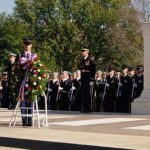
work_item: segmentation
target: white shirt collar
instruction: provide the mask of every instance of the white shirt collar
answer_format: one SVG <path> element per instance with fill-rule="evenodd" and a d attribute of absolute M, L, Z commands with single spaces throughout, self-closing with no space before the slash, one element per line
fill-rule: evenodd
<path fill-rule="evenodd" d="M 53 79 L 53 83 L 54 83 L 59 80 L 57 79 Z"/>
<path fill-rule="evenodd" d="M 24 51 L 26 55 L 28 53 L 29 54 L 32 52 L 30 51 Z"/>
<path fill-rule="evenodd" d="M 82 78 L 78 78 L 76 79 L 77 81 L 81 79 Z"/>
<path fill-rule="evenodd" d="M 85 60 L 89 57 L 87 56 L 83 58 L 85 59 Z"/>
<path fill-rule="evenodd" d="M 111 75 L 110 78 L 114 77 L 114 75 Z"/>
<path fill-rule="evenodd" d="M 65 78 L 64 77 L 63 82 L 69 79 L 70 78 Z"/>
<path fill-rule="evenodd" d="M 102 78 L 98 78 L 96 79 L 97 81 L 102 80 Z"/>
<path fill-rule="evenodd" d="M 139 77 L 143 76 L 142 75 L 142 73 L 137 76 Z"/>

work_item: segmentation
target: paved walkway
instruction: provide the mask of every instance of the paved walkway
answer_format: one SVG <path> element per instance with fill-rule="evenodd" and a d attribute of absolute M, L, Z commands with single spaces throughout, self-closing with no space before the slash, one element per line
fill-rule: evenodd
<path fill-rule="evenodd" d="M 115 150 L 119 149 L 150 150 L 150 116 L 135 116 L 128 114 L 95 113 L 87 114 L 81 114 L 78 112 L 67 112 L 49 111 L 48 119 L 49 125 L 48 127 L 43 127 L 40 129 L 29 127 L 23 128 L 21 125 L 21 119 L 17 117 L 17 123 L 16 127 L 8 127 L 9 120 L 12 114 L 12 111 L 4 109 L 0 109 L 0 150 L 6 149 L 10 150 L 15 149 L 29 149 L 38 150 L 42 149 L 43 150 L 47 149 L 51 150 L 74 150 L 74 149 L 78 150 L 82 149 L 83 150 L 110 150 L 114 149 Z"/>

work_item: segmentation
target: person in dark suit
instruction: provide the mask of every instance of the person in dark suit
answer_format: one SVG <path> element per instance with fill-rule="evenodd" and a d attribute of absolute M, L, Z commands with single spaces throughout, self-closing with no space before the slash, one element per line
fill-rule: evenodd
<path fill-rule="evenodd" d="M 58 92 L 59 84 L 59 80 L 58 79 L 59 73 L 55 72 L 54 72 L 52 76 L 52 80 L 48 81 L 47 86 L 46 84 L 48 94 L 47 92 L 47 94 L 50 106 L 50 109 L 53 110 L 57 110 L 57 101 L 56 100 Z"/>
<path fill-rule="evenodd" d="M 2 94 L 1 107 L 4 108 L 8 108 L 9 106 L 9 86 L 8 77 L 8 73 L 7 72 L 3 72 L 2 85 Z"/>
<path fill-rule="evenodd" d="M 107 91 L 107 95 L 104 101 L 104 111 L 107 112 L 114 112 L 115 110 L 116 95 L 117 91 L 117 80 L 115 76 L 115 70 L 113 69 L 111 69 L 109 73 L 109 76 L 107 78 L 107 85 L 108 83 L 107 88 L 108 86 Z"/>
<path fill-rule="evenodd" d="M 103 78 L 103 73 L 101 71 L 97 71 L 96 74 L 96 79 L 94 83 L 94 91 L 93 95 L 96 99 L 95 104 L 96 108 L 96 112 L 99 112 L 103 110 L 102 100 L 104 91 L 105 85 Z"/>
<path fill-rule="evenodd" d="M 124 68 L 123 66 L 122 73 L 123 71 L 123 76 L 121 76 L 121 82 L 122 86 L 121 89 L 121 93 L 120 102 L 121 100 L 120 105 L 121 103 L 120 108 L 120 112 L 129 113 L 130 113 L 131 109 L 131 101 L 132 85 L 132 80 L 130 76 L 129 75 L 129 69 L 126 65 Z"/>
<path fill-rule="evenodd" d="M 82 99 L 82 103 L 83 109 L 82 107 L 82 112 L 85 113 L 91 112 L 91 98 L 92 93 L 90 87 L 91 86 L 92 88 L 94 82 L 93 82 L 95 78 L 96 68 L 95 60 L 94 57 L 89 56 L 89 49 L 85 47 L 84 49 L 83 47 L 81 54 L 82 56 L 79 63 L 79 70 L 81 70 L 81 87 Z"/>
<path fill-rule="evenodd" d="M 119 70 L 116 74 L 117 84 L 117 88 L 116 97 L 115 108 L 115 112 L 121 112 L 121 101 L 122 103 L 121 99 L 121 95 L 122 83 L 121 82 L 122 74 Z"/>
<path fill-rule="evenodd" d="M 75 80 L 73 80 L 73 84 L 72 88 L 73 92 L 73 99 L 71 103 L 71 110 L 74 111 L 81 111 L 82 110 L 82 106 L 81 91 L 81 71 L 79 70 L 78 70 L 74 73 L 76 73 L 75 77 L 76 76 Z"/>
<path fill-rule="evenodd" d="M 71 80 L 70 80 L 68 71 L 63 71 L 62 74 L 62 80 L 60 81 L 59 92 L 59 97 L 58 102 L 59 106 L 59 110 L 69 110 L 70 99 L 69 98 L 69 93 L 72 85 Z"/>
<path fill-rule="evenodd" d="M 5 70 L 8 72 L 8 76 L 9 88 L 9 95 L 10 97 L 8 109 L 12 109 L 14 108 L 16 103 L 17 93 L 16 86 L 17 88 L 18 80 L 16 74 L 17 65 L 16 60 L 16 54 L 14 53 L 10 53 L 9 56 L 9 62 Z"/>
<path fill-rule="evenodd" d="M 134 100 L 136 96 L 136 91 L 137 85 L 136 81 L 137 83 L 137 76 L 134 68 L 132 67 L 130 67 L 129 70 L 129 76 L 131 77 L 132 81 L 132 87 L 131 100 L 133 103 L 133 99 Z"/>
<path fill-rule="evenodd" d="M 136 83 L 137 85 L 135 97 L 136 98 L 140 97 L 144 87 L 144 81 L 143 68 L 142 66 L 138 66 L 136 69 L 137 74 L 136 77 Z"/>

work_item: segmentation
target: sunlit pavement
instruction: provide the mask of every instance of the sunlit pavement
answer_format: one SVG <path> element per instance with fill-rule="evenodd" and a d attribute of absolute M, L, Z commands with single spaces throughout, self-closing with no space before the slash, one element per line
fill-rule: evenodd
<path fill-rule="evenodd" d="M 43 150 L 47 149 L 62 150 L 78 150 L 82 149 L 89 150 L 113 150 L 121 149 L 150 150 L 150 117 L 142 115 L 139 116 L 127 114 L 103 113 L 96 113 L 82 114 L 79 112 L 73 112 L 51 111 L 48 112 L 48 127 L 41 127 L 39 130 L 36 125 L 35 128 L 29 127 L 21 127 L 21 119 L 19 116 L 17 119 L 17 123 L 15 127 L 8 127 L 8 126 L 13 110 L 0 109 L 0 149 L 33 149 L 38 150 L 42 149 Z M 40 112 L 43 113 L 43 111 Z"/>

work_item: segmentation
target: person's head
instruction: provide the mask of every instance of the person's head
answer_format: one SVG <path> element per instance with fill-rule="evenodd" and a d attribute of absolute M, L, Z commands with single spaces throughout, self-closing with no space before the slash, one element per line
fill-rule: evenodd
<path fill-rule="evenodd" d="M 141 66 L 137 66 L 136 69 L 137 74 L 142 74 L 143 72 L 143 67 Z"/>
<path fill-rule="evenodd" d="M 114 76 L 115 74 L 115 70 L 113 69 L 111 69 L 109 73 L 110 76 Z"/>
<path fill-rule="evenodd" d="M 50 74 L 48 73 L 44 74 L 46 75 L 46 79 L 50 80 L 48 79 L 50 79 Z"/>
<path fill-rule="evenodd" d="M 81 72 L 82 71 L 78 70 L 76 72 L 76 78 L 81 78 Z"/>
<path fill-rule="evenodd" d="M 102 71 L 97 71 L 96 73 L 96 77 L 95 75 L 96 79 L 101 78 L 102 78 L 102 73 L 103 75 Z"/>
<path fill-rule="evenodd" d="M 54 72 L 52 78 L 54 79 L 58 79 L 59 75 L 59 73 L 58 72 Z"/>
<path fill-rule="evenodd" d="M 120 78 L 121 74 L 122 73 L 118 71 L 116 74 L 117 77 Z"/>
<path fill-rule="evenodd" d="M 69 74 L 68 71 L 63 71 L 62 74 L 62 79 L 64 79 L 69 78 Z"/>
<path fill-rule="evenodd" d="M 7 72 L 3 72 L 3 78 L 4 80 L 8 79 L 8 73 Z"/>
<path fill-rule="evenodd" d="M 135 75 L 135 69 L 131 67 L 129 69 L 129 73 L 131 76 Z"/>
<path fill-rule="evenodd" d="M 109 75 L 108 72 L 104 71 L 106 72 L 103 72 L 102 76 L 103 74 L 103 78 L 105 78 Z"/>
<path fill-rule="evenodd" d="M 11 63 L 15 62 L 16 58 L 16 54 L 12 53 L 11 52 L 9 58 L 10 62 L 13 62 Z"/>
<path fill-rule="evenodd" d="M 73 79 L 76 79 L 77 77 L 76 72 L 73 72 Z"/>
<path fill-rule="evenodd" d="M 31 51 L 32 47 L 32 40 L 28 39 L 23 39 L 23 44 L 25 52 L 26 51 Z"/>
<path fill-rule="evenodd" d="M 87 48 L 82 48 L 82 49 L 81 53 L 82 57 L 87 57 L 89 54 L 89 49 Z"/>
<path fill-rule="evenodd" d="M 122 68 L 122 72 L 125 76 L 126 75 L 129 73 L 129 68 L 126 66 Z"/>

